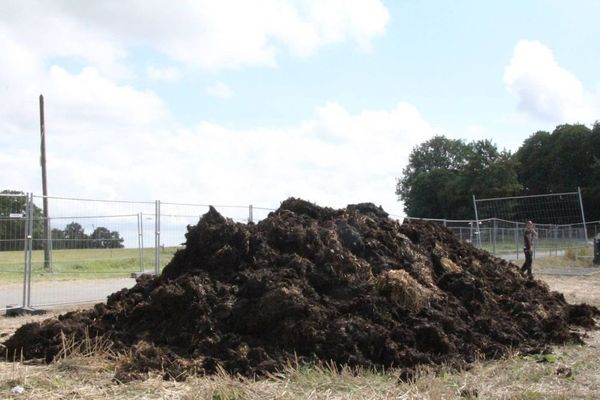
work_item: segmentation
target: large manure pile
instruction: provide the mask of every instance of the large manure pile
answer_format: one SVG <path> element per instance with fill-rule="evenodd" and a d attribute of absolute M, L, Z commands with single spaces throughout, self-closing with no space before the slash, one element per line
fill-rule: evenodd
<path fill-rule="evenodd" d="M 237 224 L 212 209 L 194 226 L 188 227 L 186 247 L 178 251 L 159 277 L 139 279 L 135 287 L 112 294 L 105 304 L 97 304 L 92 310 L 68 313 L 57 318 L 25 325 L 3 344 L 10 354 L 23 352 L 24 357 L 53 360 L 62 346 L 61 332 L 79 338 L 100 335 L 112 342 L 115 349 L 129 353 L 117 372 L 117 379 L 125 380 L 143 376 L 150 370 L 162 370 L 167 377 L 182 379 L 190 373 L 214 373 L 220 366 L 230 372 L 257 376 L 283 367 L 290 361 L 327 361 L 354 366 L 411 368 L 420 364 L 443 363 L 460 366 L 480 358 L 498 358 L 513 350 L 532 353 L 554 343 L 581 342 L 580 336 L 569 328 L 573 324 L 592 329 L 598 309 L 585 305 L 568 305 L 561 293 L 551 292 L 545 284 L 522 277 L 515 266 L 459 240 L 442 226 L 418 221 L 400 223 L 389 218 L 383 210 L 367 202 L 338 210 L 320 207 L 292 197 L 258 224 Z"/>

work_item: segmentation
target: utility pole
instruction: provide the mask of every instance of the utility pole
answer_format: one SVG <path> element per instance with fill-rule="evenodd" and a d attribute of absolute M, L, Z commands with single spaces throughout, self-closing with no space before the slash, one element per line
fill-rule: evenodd
<path fill-rule="evenodd" d="M 42 174 L 43 204 L 43 219 L 44 229 L 42 242 L 44 250 L 44 269 L 47 271 L 52 272 L 51 252 L 51 241 L 49 225 L 50 225 L 49 219 L 47 182 L 46 161 L 45 136 L 44 102 L 43 95 L 40 94 L 39 98 L 40 118 L 41 151 L 41 156 L 40 160 L 41 164 Z"/>

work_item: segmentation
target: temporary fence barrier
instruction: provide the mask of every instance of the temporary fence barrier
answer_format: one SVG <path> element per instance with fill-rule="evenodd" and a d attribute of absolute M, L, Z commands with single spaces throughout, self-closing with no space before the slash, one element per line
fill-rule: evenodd
<path fill-rule="evenodd" d="M 111 293 L 134 285 L 136 277 L 144 273 L 158 274 L 184 242 L 187 226 L 196 224 L 202 215 L 210 209 L 208 204 L 181 203 L 160 201 L 129 201 L 86 199 L 48 196 L 49 218 L 45 219 L 39 205 L 43 203 L 44 197 L 20 193 L 2 193 L 0 197 L 0 310 L 46 308 L 61 305 L 102 301 Z M 484 220 L 462 220 L 424 219 L 446 226 L 460 239 L 482 247 L 496 255 L 511 259 L 522 258 L 523 222 L 506 221 L 492 218 Z M 594 237 L 600 232 L 600 221 L 590 223 L 566 225 L 537 225 L 538 235 L 535 244 L 536 254 L 559 255 L 567 249 L 588 245 L 585 236 Z M 245 223 L 257 223 L 276 209 L 267 207 L 228 205 L 214 205 L 220 213 L 236 222 Z M 391 215 L 392 218 L 401 219 L 405 217 Z"/>
<path fill-rule="evenodd" d="M 523 239 L 526 222 L 508 221 L 496 218 L 491 218 L 483 220 L 455 220 L 416 218 L 406 217 L 410 220 L 413 219 L 426 220 L 444 225 L 460 239 L 488 251 L 494 255 L 513 260 L 523 258 L 524 239 Z M 535 224 L 537 234 L 534 238 L 534 255 L 541 256 L 559 256 L 569 249 L 578 249 L 592 246 L 587 237 L 594 237 L 600 230 L 600 221 L 574 224 Z"/>
<path fill-rule="evenodd" d="M 30 242 L 28 216 L 29 211 L 27 207 L 29 200 L 28 195 L 21 193 L 0 193 L 0 297 L 0 310 L 22 306 L 27 304 L 27 276 L 29 246 Z"/>
<path fill-rule="evenodd" d="M 184 242 L 187 225 L 195 225 L 204 213 L 208 211 L 210 205 L 165 202 L 102 200 L 46 196 L 50 218 L 44 218 L 39 206 L 45 198 L 29 194 L 0 194 L 0 310 L 44 308 L 68 304 L 87 303 L 104 300 L 108 294 L 134 285 L 136 277 L 144 273 L 158 274 Z M 219 212 L 237 222 L 254 222 L 263 218 L 274 209 L 261 207 L 245 206 L 215 205 Z"/>

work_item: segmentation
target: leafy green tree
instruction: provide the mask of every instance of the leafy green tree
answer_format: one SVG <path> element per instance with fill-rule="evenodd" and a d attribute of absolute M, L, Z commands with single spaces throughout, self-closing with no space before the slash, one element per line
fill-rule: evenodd
<path fill-rule="evenodd" d="M 66 248 L 75 249 L 88 248 L 88 237 L 85 233 L 84 228 L 80 224 L 75 222 L 72 222 L 65 226 L 64 232 L 64 236 L 66 243 Z"/>
<path fill-rule="evenodd" d="M 117 231 L 111 231 L 104 227 L 97 227 L 94 231 L 90 236 L 90 246 L 94 248 L 123 248 L 123 240 Z"/>
<path fill-rule="evenodd" d="M 600 220 L 600 210 L 597 206 L 600 202 L 600 125 L 597 121 L 592 129 L 580 124 L 566 124 L 557 126 L 552 133 L 541 131 L 535 133 L 527 139 L 514 155 L 519 180 L 523 185 L 525 194 L 535 194 L 569 192 L 581 187 L 586 220 Z"/>
<path fill-rule="evenodd" d="M 119 231 L 111 231 L 104 227 L 99 227 L 95 228 L 91 235 L 87 235 L 83 227 L 78 222 L 71 222 L 65 226 L 64 230 L 58 229 L 52 229 L 53 249 L 70 249 L 93 248 L 120 248 L 124 247 L 123 243 L 124 239 L 120 237 Z"/>
<path fill-rule="evenodd" d="M 397 181 L 396 193 L 404 202 L 404 210 L 409 216 L 436 217 L 442 217 L 451 211 L 445 195 L 447 183 L 454 181 L 465 163 L 466 146 L 464 141 L 448 139 L 443 136 L 435 136 L 435 137 L 419 145 L 412 150 L 409 156 L 409 162 L 403 171 L 403 177 Z"/>
<path fill-rule="evenodd" d="M 518 182 L 515 163 L 510 152 L 506 151 L 499 151 L 495 145 L 489 140 L 478 140 L 470 143 L 466 155 L 467 161 L 461 171 L 461 177 L 460 181 L 462 185 L 462 193 L 469 194 L 470 198 L 474 194 L 478 197 L 497 197 L 515 194 L 521 190 L 521 186 Z"/>
<path fill-rule="evenodd" d="M 51 231 L 52 242 L 52 246 L 53 250 L 58 250 L 67 248 L 67 242 L 65 237 L 65 233 L 62 229 L 53 228 Z"/>
<path fill-rule="evenodd" d="M 408 216 L 421 217 L 455 219 L 473 219 L 472 195 L 486 197 L 516 194 L 520 189 L 515 170 L 515 165 L 510 152 L 498 150 L 494 144 L 488 140 L 483 140 L 466 143 L 461 140 L 449 139 L 443 136 L 437 136 L 414 148 L 409 156 L 409 162 L 403 171 L 403 176 L 397 182 L 396 193 L 404 203 L 404 209 Z"/>
<path fill-rule="evenodd" d="M 524 141 L 514 156 L 519 181 L 523 186 L 523 194 L 540 194 L 547 193 L 546 177 L 548 170 L 551 166 L 550 150 L 551 146 L 551 137 L 550 133 L 543 131 L 538 131 Z"/>

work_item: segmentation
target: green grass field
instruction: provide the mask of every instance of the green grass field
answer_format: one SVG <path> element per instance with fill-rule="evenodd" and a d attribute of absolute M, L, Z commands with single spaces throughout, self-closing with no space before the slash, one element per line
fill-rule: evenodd
<path fill-rule="evenodd" d="M 140 271 L 140 262 L 139 251 L 136 247 L 132 249 L 79 249 L 57 250 L 52 252 L 53 268 L 53 273 L 45 271 L 43 267 L 43 250 L 32 251 L 32 278 L 50 280 L 83 279 L 116 278 L 128 276 L 132 273 Z M 0 282 L 18 282 L 23 279 L 24 251 L 6 251 L 0 253 Z M 145 271 L 154 271 L 155 252 L 153 248 L 144 249 L 143 265 Z M 176 247 L 166 247 L 160 252 L 161 268 L 165 266 L 171 259 L 176 250 Z"/>
<path fill-rule="evenodd" d="M 53 273 L 45 271 L 43 267 L 43 250 L 32 251 L 32 279 L 52 280 L 93 279 L 127 277 L 132 273 L 141 271 L 138 248 L 125 248 L 123 249 L 74 249 L 54 250 L 52 254 L 53 264 Z M 535 266 L 576 266 L 581 267 L 592 266 L 591 258 L 592 252 L 592 247 L 581 247 L 581 242 L 577 243 L 579 248 L 572 243 L 560 243 L 558 249 L 560 253 L 557 257 L 555 251 L 541 246 L 547 243 L 537 243 Z M 20 282 L 23 278 L 24 255 L 23 251 L 6 251 L 0 253 L 0 282 Z M 153 247 L 144 249 L 143 265 L 145 271 L 154 271 L 154 260 L 155 256 Z M 165 247 L 160 254 L 161 268 L 165 266 L 171 259 L 176 251 L 176 247 Z M 517 249 L 505 244 L 496 246 L 496 253 L 499 255 L 518 251 L 520 256 L 523 249 Z M 491 247 L 485 245 L 481 248 L 491 252 Z M 516 263 L 523 263 L 521 258 Z"/>

